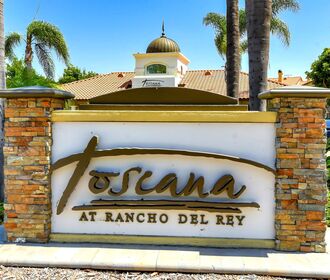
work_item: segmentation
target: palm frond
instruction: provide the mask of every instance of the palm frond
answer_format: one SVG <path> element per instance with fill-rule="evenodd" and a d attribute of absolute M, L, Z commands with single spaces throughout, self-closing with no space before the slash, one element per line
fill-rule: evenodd
<path fill-rule="evenodd" d="M 226 17 L 223 15 L 216 13 L 209 13 L 204 17 L 203 21 L 204 25 L 213 27 L 215 32 L 215 36 L 214 39 L 215 45 L 220 56 L 224 59 L 225 59 L 227 46 L 226 47 L 227 42 L 226 35 L 227 37 L 227 32 Z"/>
<path fill-rule="evenodd" d="M 67 46 L 65 41 L 63 35 L 57 27 L 49 23 L 42 21 L 34 21 L 27 27 L 27 33 L 31 35 L 34 40 L 37 44 L 42 44 L 51 50 L 54 50 L 58 58 L 63 61 L 67 65 L 69 65 L 69 54 Z"/>
<path fill-rule="evenodd" d="M 226 60 L 227 40 L 226 35 L 227 34 L 220 33 L 216 33 L 214 40 L 217 50 L 222 59 Z"/>
<path fill-rule="evenodd" d="M 241 40 L 240 43 L 240 48 L 241 54 L 245 53 L 248 49 L 248 43 L 247 39 L 243 39 L 245 40 Z"/>
<path fill-rule="evenodd" d="M 247 29 L 247 15 L 245 11 L 246 10 L 240 9 L 239 12 L 239 22 L 240 36 L 242 37 L 246 35 Z"/>
<path fill-rule="evenodd" d="M 54 63 L 51 57 L 50 52 L 46 44 L 38 43 L 36 43 L 35 46 L 35 52 L 42 67 L 48 79 L 54 79 L 55 69 Z"/>
<path fill-rule="evenodd" d="M 226 21 L 226 17 L 223 15 L 216 13 L 209 12 L 204 18 L 203 21 L 204 25 L 213 27 L 217 32 L 224 33 L 226 34 L 227 30 Z"/>
<path fill-rule="evenodd" d="M 5 37 L 5 55 L 8 59 L 12 61 L 15 58 L 14 49 L 17 46 L 21 43 L 21 39 L 22 39 L 21 35 L 15 32 L 12 32 Z"/>
<path fill-rule="evenodd" d="M 276 17 L 272 17 L 271 20 L 270 29 L 272 34 L 277 36 L 283 43 L 285 46 L 289 46 L 291 37 L 289 29 L 286 23 Z"/>
<path fill-rule="evenodd" d="M 285 11 L 289 11 L 296 12 L 300 9 L 300 5 L 298 1 L 296 0 L 273 0 L 272 3 L 272 10 L 273 16 L 275 16 L 279 14 L 280 12 Z"/>

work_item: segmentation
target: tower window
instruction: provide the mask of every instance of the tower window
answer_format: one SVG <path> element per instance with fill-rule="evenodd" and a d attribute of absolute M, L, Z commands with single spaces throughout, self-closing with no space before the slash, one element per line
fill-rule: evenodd
<path fill-rule="evenodd" d="M 148 66 L 147 67 L 147 74 L 166 74 L 167 70 L 165 65 L 159 64 L 153 64 Z"/>

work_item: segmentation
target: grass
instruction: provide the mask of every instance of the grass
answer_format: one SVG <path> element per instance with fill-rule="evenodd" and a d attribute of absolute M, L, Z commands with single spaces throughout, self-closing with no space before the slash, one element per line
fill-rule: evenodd
<path fill-rule="evenodd" d="M 4 223 L 3 222 L 4 216 L 4 210 L 3 203 L 0 203 L 0 224 Z"/>

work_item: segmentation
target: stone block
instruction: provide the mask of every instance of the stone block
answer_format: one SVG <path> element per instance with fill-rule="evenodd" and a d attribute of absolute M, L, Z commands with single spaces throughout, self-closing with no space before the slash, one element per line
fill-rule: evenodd
<path fill-rule="evenodd" d="M 299 251 L 301 246 L 300 247 L 300 242 L 296 241 L 280 241 L 278 245 L 277 244 L 277 249 L 281 250 L 282 251 Z"/>
<path fill-rule="evenodd" d="M 325 131 L 325 117 L 326 98 L 306 98 L 284 97 L 279 98 L 269 99 L 268 102 L 269 110 L 278 112 L 278 121 L 275 125 L 276 129 L 276 166 L 277 170 L 276 175 L 276 212 L 275 214 L 276 242 L 278 250 L 292 251 L 315 252 L 324 252 L 324 234 L 325 226 L 324 221 L 326 197 L 326 179 L 325 174 L 326 164 L 324 155 L 326 142 Z"/>
<path fill-rule="evenodd" d="M 299 168 L 301 167 L 301 163 L 300 159 L 294 158 L 292 159 L 279 159 L 277 162 L 278 169 L 279 168 Z"/>
<path fill-rule="evenodd" d="M 50 223 L 51 211 L 49 181 L 50 153 L 50 147 L 52 142 L 51 125 L 50 117 L 52 112 L 55 108 L 62 109 L 64 105 L 64 100 L 56 98 L 30 98 L 7 99 L 5 103 L 5 169 L 4 167 L 6 187 L 5 194 L 6 199 L 5 210 L 6 217 L 5 224 L 9 241 L 23 240 L 34 242 L 44 242 L 48 241 L 50 230 Z"/>

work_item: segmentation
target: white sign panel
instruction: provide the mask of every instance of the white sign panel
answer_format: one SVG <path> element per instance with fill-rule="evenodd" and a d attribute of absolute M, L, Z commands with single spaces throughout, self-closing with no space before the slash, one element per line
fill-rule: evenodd
<path fill-rule="evenodd" d="M 163 87 L 177 87 L 180 81 L 180 78 L 175 76 L 167 75 L 150 75 L 148 76 L 135 76 L 132 80 L 132 87 L 135 88 L 150 87 L 154 88 Z"/>
<path fill-rule="evenodd" d="M 274 176 L 273 172 L 275 155 L 274 146 L 274 124 L 183 123 L 149 123 L 111 122 L 81 123 L 59 122 L 52 125 L 54 134 L 52 156 L 53 165 L 52 182 L 52 233 L 110 234 L 127 235 L 204 237 L 274 239 Z"/>

